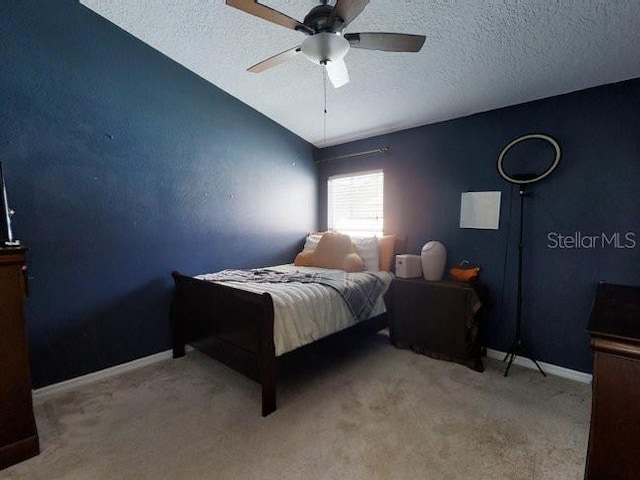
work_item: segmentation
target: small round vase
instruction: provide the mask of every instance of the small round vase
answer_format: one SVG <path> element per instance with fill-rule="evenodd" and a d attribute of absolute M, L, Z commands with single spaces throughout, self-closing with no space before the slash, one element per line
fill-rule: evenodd
<path fill-rule="evenodd" d="M 446 263 L 446 249 L 444 245 L 437 241 L 430 241 L 424 245 L 421 251 L 421 258 L 423 275 L 425 280 L 434 281 L 438 281 L 442 280 Z"/>

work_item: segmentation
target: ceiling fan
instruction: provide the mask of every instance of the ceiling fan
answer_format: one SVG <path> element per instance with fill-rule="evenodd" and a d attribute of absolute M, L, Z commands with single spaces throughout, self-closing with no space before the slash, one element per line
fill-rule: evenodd
<path fill-rule="evenodd" d="M 325 66 L 329 78 L 335 89 L 349 83 L 349 76 L 344 57 L 350 47 L 391 52 L 418 52 L 424 44 L 425 36 L 395 33 L 343 33 L 343 31 L 364 9 L 370 0 L 337 0 L 334 6 L 328 4 L 328 0 L 322 0 L 321 4 L 313 7 L 301 22 L 254 0 L 226 0 L 226 4 L 273 23 L 304 33 L 309 36 L 300 45 L 277 54 L 246 69 L 254 73 L 259 73 L 276 66 L 296 56 L 301 52 L 312 62 Z"/>

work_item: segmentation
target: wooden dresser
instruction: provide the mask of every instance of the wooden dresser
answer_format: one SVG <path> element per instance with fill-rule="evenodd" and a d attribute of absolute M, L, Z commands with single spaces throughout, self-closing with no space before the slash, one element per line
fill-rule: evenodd
<path fill-rule="evenodd" d="M 26 294 L 25 265 L 26 248 L 0 248 L 0 470 L 31 457 L 39 454 L 39 442 L 33 412 L 29 362 L 24 310 L 24 299 Z"/>
<path fill-rule="evenodd" d="M 589 326 L 594 354 L 593 389 L 591 421 L 585 479 L 614 479 L 619 480 L 640 478 L 640 287 L 625 286 L 601 283 L 598 287 Z"/>

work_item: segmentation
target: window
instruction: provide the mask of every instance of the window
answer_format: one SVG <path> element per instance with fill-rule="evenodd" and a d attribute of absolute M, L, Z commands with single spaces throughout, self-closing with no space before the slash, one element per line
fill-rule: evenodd
<path fill-rule="evenodd" d="M 346 175 L 333 176 L 328 179 L 328 229 L 355 236 L 367 236 L 376 235 L 381 236 L 383 232 L 383 174 L 382 170 Z"/>

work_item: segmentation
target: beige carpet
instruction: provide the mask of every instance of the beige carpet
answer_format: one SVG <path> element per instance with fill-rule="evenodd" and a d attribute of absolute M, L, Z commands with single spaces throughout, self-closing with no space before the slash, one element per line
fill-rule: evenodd
<path fill-rule="evenodd" d="M 379 334 L 347 346 L 341 343 L 290 359 L 281 379 L 278 411 L 266 418 L 260 417 L 260 386 L 195 351 L 178 360 L 168 360 L 70 391 L 38 399 L 35 406 L 42 451 L 39 456 L 0 472 L 0 479 L 398 479 L 582 479 L 584 470 L 591 397 L 589 386 L 514 366 L 508 378 L 502 377 L 502 363 L 485 359 L 486 371 L 481 374 L 459 365 L 432 359 L 390 346 L 386 336 Z"/>

